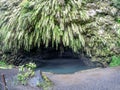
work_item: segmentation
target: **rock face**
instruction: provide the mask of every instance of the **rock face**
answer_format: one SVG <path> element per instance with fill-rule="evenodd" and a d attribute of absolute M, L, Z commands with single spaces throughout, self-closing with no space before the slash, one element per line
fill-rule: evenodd
<path fill-rule="evenodd" d="M 87 4 L 87 7 L 88 13 L 91 17 L 91 19 L 90 23 L 87 24 L 85 30 L 86 28 L 89 33 L 86 36 L 85 34 L 86 42 L 85 50 L 87 54 L 88 55 L 93 58 L 92 59 L 92 60 L 98 62 L 96 61 L 104 63 L 106 66 L 108 62 L 109 63 L 111 59 L 110 59 L 112 55 L 119 55 L 119 50 L 120 47 L 118 47 L 115 45 L 117 40 L 120 40 L 119 34 L 117 37 L 117 32 L 115 31 L 119 31 L 119 24 L 117 24 L 115 20 L 119 17 L 120 17 L 119 12 L 120 10 L 117 8 L 113 6 L 113 4 L 112 0 L 103 0 L 99 1 L 97 0 L 93 0 L 93 2 Z M 111 38 L 108 37 L 110 36 Z M 103 42 L 102 40 L 103 38 Z M 117 47 L 118 49 L 116 49 Z"/>
<path fill-rule="evenodd" d="M 28 84 L 33 87 L 36 87 L 40 82 L 44 82 L 44 81 L 41 74 L 40 75 L 40 70 L 38 70 L 37 72 L 36 70 L 35 76 L 28 81 Z"/>
<path fill-rule="evenodd" d="M 86 40 L 86 44 L 84 49 L 82 51 L 83 57 L 80 53 L 80 55 L 74 53 L 70 50 L 66 50 L 61 56 L 60 51 L 55 50 L 54 48 L 41 49 L 34 50 L 36 51 L 32 50 L 30 51 L 32 52 L 20 51 L 17 53 L 16 54 L 11 52 L 6 55 L 8 56 L 7 60 L 11 63 L 18 65 L 29 62 L 29 61 L 33 61 L 40 64 L 40 60 L 44 59 L 61 58 L 74 58 L 83 59 L 83 62 L 87 65 L 91 65 L 95 64 L 99 66 L 102 66 L 101 62 L 102 64 L 103 62 L 106 66 L 109 61 L 110 63 L 110 59 L 113 54 L 120 54 L 119 48 L 117 47 L 115 47 L 116 41 L 119 38 L 116 38 L 118 26 L 116 25 L 118 25 L 115 20 L 116 18 L 120 17 L 120 10 L 114 7 L 112 2 L 110 1 L 112 0 L 100 0 L 102 1 L 94 0 L 89 0 L 90 2 L 86 5 L 85 9 L 86 8 L 88 14 L 91 18 L 87 23 L 85 28 L 83 29 L 86 30 L 87 30 L 84 36 Z M 5 16 L 5 20 L 0 19 L 0 27 L 1 27 L 3 23 L 8 21 L 10 17 L 11 14 L 15 12 L 18 8 L 20 3 L 22 0 L 0 0 L 0 18 L 4 16 L 3 15 Z M 2 39 L 0 39 L 0 40 L 0 47 L 3 45 L 1 45 Z M 2 56 L 2 53 L 0 48 L 0 57 Z M 105 37 L 104 41 L 100 40 Z M 94 62 L 93 64 L 91 61 L 92 59 Z M 2 38 L 1 36 L 1 32 L 0 34 L 0 38 Z M 85 58 L 86 55 L 89 58 Z M 90 32 L 93 30 L 95 32 Z M 100 62 L 99 64 L 96 62 Z M 110 57 L 108 58 L 105 57 Z M 86 33 L 87 31 L 87 35 Z M 117 48 L 119 49 L 116 49 Z"/>
<path fill-rule="evenodd" d="M 66 64 L 67 62 L 69 63 L 71 59 L 75 59 L 75 60 L 79 61 L 80 64 L 78 65 L 81 65 L 89 67 L 105 67 L 105 65 L 104 65 L 100 62 L 96 61 L 92 62 L 90 57 L 85 56 L 82 54 L 77 54 L 75 53 L 70 49 L 65 50 L 62 54 L 61 56 L 60 51 L 58 51 L 53 48 L 47 48 L 40 50 L 41 49 L 33 51 L 29 52 L 25 52 L 23 49 L 23 51 L 19 51 L 19 52 L 15 54 L 13 53 L 8 53 L 7 51 L 6 55 L 7 55 L 6 61 L 10 63 L 13 63 L 15 65 L 20 65 L 25 64 L 31 62 L 32 62 L 36 63 L 37 67 L 41 67 L 46 65 L 50 63 L 55 60 L 59 63 L 60 61 L 62 64 L 61 60 L 66 60 Z M 60 59 L 58 60 L 55 59 Z"/>

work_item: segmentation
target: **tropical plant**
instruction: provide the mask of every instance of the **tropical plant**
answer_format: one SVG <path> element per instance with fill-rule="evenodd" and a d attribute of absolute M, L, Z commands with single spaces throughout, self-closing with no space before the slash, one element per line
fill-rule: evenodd
<path fill-rule="evenodd" d="M 112 0 L 114 4 L 117 8 L 120 8 L 120 0 Z"/>
<path fill-rule="evenodd" d="M 33 77 L 35 73 L 34 70 L 36 68 L 36 64 L 32 63 L 28 63 L 28 64 L 20 66 L 19 67 L 19 72 L 17 76 L 17 80 L 20 81 L 18 82 L 24 85 L 26 85 L 29 78 Z"/>
<path fill-rule="evenodd" d="M 85 44 L 84 38 L 82 34 L 83 30 L 81 24 L 84 24 L 87 19 L 88 21 L 89 17 L 87 14 L 87 13 L 83 7 L 85 5 L 83 1 L 79 1 L 65 0 L 64 2 L 57 0 L 24 0 L 18 7 L 18 9 L 12 14 L 11 15 L 9 20 L 6 25 L 3 25 L 2 29 L 4 32 L 6 36 L 5 35 L 4 43 L 5 47 L 9 48 L 10 49 L 12 48 L 17 49 L 24 48 L 25 50 L 29 50 L 34 47 L 38 47 L 38 49 L 41 45 L 41 44 L 46 46 L 47 48 L 51 43 L 54 48 L 55 46 L 57 50 L 60 43 L 61 44 L 62 44 L 71 48 L 75 51 L 79 50 L 81 47 L 82 46 L 86 45 Z"/>
<path fill-rule="evenodd" d="M 119 56 L 114 56 L 113 55 L 112 60 L 110 64 L 111 67 L 116 66 L 120 66 L 120 56 L 118 57 Z"/>
<path fill-rule="evenodd" d="M 111 56 L 112 56 L 119 53 L 116 48 L 118 43 L 120 39 L 120 37 L 118 29 L 119 26 L 117 22 L 115 21 L 117 10 L 114 6 L 112 6 L 106 0 L 101 1 L 95 0 L 23 0 L 16 8 L 11 10 L 9 15 L 6 11 L 7 14 L 0 15 L 1 17 L 0 26 L 0 31 L 2 35 L 3 39 L 2 43 L 4 44 L 3 46 L 5 50 L 8 49 L 18 50 L 22 48 L 29 51 L 30 50 L 35 47 L 39 48 L 46 47 L 53 47 L 60 50 L 60 46 L 68 47 L 73 49 L 76 52 L 80 50 L 80 48 L 83 53 L 96 60 L 97 57 L 97 61 L 99 57 L 101 61 L 109 61 Z"/>
<path fill-rule="evenodd" d="M 0 61 L 0 69 L 6 69 L 8 66 L 5 61 L 1 60 Z"/>

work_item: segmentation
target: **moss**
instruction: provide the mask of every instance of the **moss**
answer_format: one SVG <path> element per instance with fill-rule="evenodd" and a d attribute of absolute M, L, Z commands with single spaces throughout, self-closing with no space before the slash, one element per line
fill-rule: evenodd
<path fill-rule="evenodd" d="M 13 66 L 12 65 L 8 65 L 4 60 L 0 60 L 0 69 L 11 69 Z"/>
<path fill-rule="evenodd" d="M 52 89 L 53 83 L 45 74 L 42 74 L 42 79 L 43 77 L 44 82 L 41 82 L 37 84 L 37 86 L 43 88 L 43 90 L 49 90 L 51 87 Z"/>
<path fill-rule="evenodd" d="M 120 66 L 120 56 L 114 56 L 113 55 L 112 60 L 110 64 L 111 67 L 118 66 Z"/>

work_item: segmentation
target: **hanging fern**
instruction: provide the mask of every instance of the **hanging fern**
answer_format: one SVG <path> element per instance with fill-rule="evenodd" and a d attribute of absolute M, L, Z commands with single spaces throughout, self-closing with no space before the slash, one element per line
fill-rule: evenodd
<path fill-rule="evenodd" d="M 112 0 L 115 6 L 120 9 L 120 0 Z"/>
<path fill-rule="evenodd" d="M 96 60 L 107 61 L 111 56 L 120 54 L 119 48 L 118 46 L 120 38 L 120 28 L 119 24 L 115 21 L 117 15 L 118 9 L 111 5 L 111 0 L 104 0 L 100 1 L 96 0 L 23 0 L 19 5 L 14 7 L 10 7 L 10 11 L 2 12 L 0 15 L 0 37 L 2 44 L 3 42 L 2 48 L 9 50 L 17 50 L 21 49 L 21 48 L 29 51 L 30 50 L 35 47 L 41 48 L 44 47 L 42 46 L 47 47 L 51 46 L 57 49 L 60 49 L 60 45 L 71 48 L 76 52 L 82 49 L 83 53 Z M 9 4 L 12 5 L 14 4 Z"/>
<path fill-rule="evenodd" d="M 17 10 L 14 10 L 10 17 L 10 18 L 6 25 L 3 25 L 2 30 L 5 31 L 6 35 L 4 40 L 5 46 L 5 47 L 19 49 L 22 47 L 23 48 L 26 50 L 29 50 L 34 47 L 38 47 L 38 49 L 41 45 L 42 44 L 48 47 L 51 42 L 52 44 L 52 46 L 57 48 L 58 50 L 58 46 L 61 42 L 64 46 L 68 46 L 71 48 L 75 51 L 78 51 L 81 47 L 85 45 L 85 42 L 83 37 L 81 33 L 82 33 L 81 23 L 89 19 L 89 17 L 83 7 L 84 3 L 80 0 L 76 1 L 72 0 L 63 0 L 64 2 L 57 0 L 23 0 L 23 2 L 18 6 Z"/>

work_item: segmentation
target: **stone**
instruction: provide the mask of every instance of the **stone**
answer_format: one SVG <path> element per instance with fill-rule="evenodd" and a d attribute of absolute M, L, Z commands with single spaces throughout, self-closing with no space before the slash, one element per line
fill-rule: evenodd
<path fill-rule="evenodd" d="M 97 15 L 97 14 L 96 10 L 91 9 L 88 11 L 88 15 L 93 17 L 93 16 Z"/>
<path fill-rule="evenodd" d="M 33 87 L 36 87 L 39 83 L 44 82 L 44 81 L 40 72 L 40 70 L 39 70 L 35 72 L 35 76 L 31 78 L 28 80 L 28 84 Z"/>

